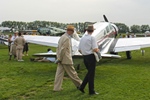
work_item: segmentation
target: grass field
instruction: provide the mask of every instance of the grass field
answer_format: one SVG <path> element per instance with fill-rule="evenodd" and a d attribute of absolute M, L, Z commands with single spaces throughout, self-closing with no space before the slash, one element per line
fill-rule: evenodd
<path fill-rule="evenodd" d="M 133 51 L 131 60 L 126 59 L 125 53 L 119 53 L 123 57 L 120 59 L 103 59 L 98 63 L 97 63 L 95 79 L 95 89 L 100 95 L 88 96 L 88 85 L 85 90 L 85 95 L 78 91 L 66 74 L 65 76 L 63 86 L 63 91 L 59 92 L 53 92 L 53 86 L 55 73 L 57 65 L 52 63 L 30 62 L 29 58 L 32 57 L 32 53 L 42 52 L 46 52 L 48 47 L 44 46 L 29 44 L 30 49 L 29 52 L 29 56 L 25 56 L 22 58 L 26 61 L 22 62 L 18 62 L 14 60 L 8 61 L 8 51 L 6 46 L 0 44 L 0 100 L 150 100 L 150 48 L 145 49 L 146 52 L 144 57 L 141 55 L 140 51 Z M 81 79 L 83 79 L 86 73 L 85 65 L 81 64 L 81 69 L 77 71 Z M 55 50 L 54 48 L 51 49 Z"/>

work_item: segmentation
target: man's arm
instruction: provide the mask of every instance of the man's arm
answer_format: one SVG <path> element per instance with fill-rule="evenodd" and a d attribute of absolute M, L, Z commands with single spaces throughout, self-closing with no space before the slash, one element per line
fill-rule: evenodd
<path fill-rule="evenodd" d="M 81 41 L 83 40 L 80 40 L 79 47 L 78 46 L 78 50 L 82 55 L 81 48 Z"/>
<path fill-rule="evenodd" d="M 15 38 L 14 43 L 17 47 L 17 39 L 16 40 Z"/>
<path fill-rule="evenodd" d="M 69 43 L 69 39 L 67 39 L 63 42 L 65 43 L 62 43 L 62 45 L 59 51 L 59 56 L 58 60 L 62 61 L 63 58 L 66 52 L 67 48 L 71 47 L 70 46 Z"/>
<path fill-rule="evenodd" d="M 10 40 L 13 42 L 15 37 L 13 35 Z"/>
<path fill-rule="evenodd" d="M 92 46 L 93 52 L 99 52 L 98 46 L 95 38 L 93 36 L 92 39 Z"/>

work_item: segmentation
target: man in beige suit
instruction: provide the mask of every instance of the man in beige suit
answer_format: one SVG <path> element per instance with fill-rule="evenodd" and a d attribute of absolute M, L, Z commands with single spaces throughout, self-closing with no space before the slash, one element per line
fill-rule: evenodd
<path fill-rule="evenodd" d="M 71 37 L 74 32 L 74 27 L 72 25 L 68 25 L 67 28 L 67 32 L 63 35 L 61 37 L 58 43 L 57 54 L 57 59 L 56 63 L 58 63 L 57 71 L 56 72 L 54 84 L 54 89 L 52 90 L 56 91 L 60 91 L 63 89 L 61 88 L 62 84 L 64 75 L 64 72 L 66 72 L 70 78 L 77 88 L 80 87 L 80 86 L 82 82 L 82 80 L 78 77 L 77 73 L 74 68 L 73 66 L 72 53 L 71 47 L 72 49 L 71 41 Z"/>
<path fill-rule="evenodd" d="M 20 61 L 24 61 L 22 60 L 22 56 L 23 48 L 25 43 L 25 39 L 22 37 L 20 31 L 18 34 L 18 38 L 15 39 L 14 43 L 16 46 L 16 52 L 17 60 Z"/>

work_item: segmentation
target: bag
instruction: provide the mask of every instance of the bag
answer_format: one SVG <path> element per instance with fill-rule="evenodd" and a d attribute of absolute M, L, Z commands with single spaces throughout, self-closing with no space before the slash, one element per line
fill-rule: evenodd
<path fill-rule="evenodd" d="M 102 58 L 100 52 L 94 52 L 95 58 L 98 63 Z"/>

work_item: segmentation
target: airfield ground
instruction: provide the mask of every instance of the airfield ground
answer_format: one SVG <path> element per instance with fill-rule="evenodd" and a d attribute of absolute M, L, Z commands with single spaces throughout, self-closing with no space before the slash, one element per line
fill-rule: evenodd
<path fill-rule="evenodd" d="M 53 86 L 55 73 L 57 65 L 52 63 L 30 62 L 29 58 L 32 57 L 32 54 L 40 52 L 46 52 L 48 47 L 39 45 L 29 44 L 29 56 L 25 56 L 22 58 L 26 61 L 22 62 L 18 62 L 14 60 L 8 61 L 8 50 L 6 46 L 0 44 L 0 100 L 150 100 L 150 48 L 145 49 L 145 56 L 142 56 L 141 51 L 132 51 L 132 60 L 127 60 L 124 52 L 119 54 L 123 57 L 120 59 L 103 59 L 98 63 L 97 63 L 95 79 L 95 89 L 100 95 L 88 96 L 88 85 L 85 90 L 85 95 L 78 91 L 66 74 L 65 76 L 63 86 L 63 91 L 59 92 L 52 92 Z M 86 70 L 82 62 L 80 70 L 77 71 L 80 78 L 83 79 L 86 73 Z M 54 50 L 56 49 L 52 48 L 54 52 Z"/>

